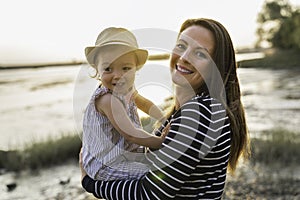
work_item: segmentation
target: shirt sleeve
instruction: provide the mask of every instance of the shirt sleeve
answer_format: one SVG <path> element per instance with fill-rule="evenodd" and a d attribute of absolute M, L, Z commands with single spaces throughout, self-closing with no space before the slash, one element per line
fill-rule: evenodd
<path fill-rule="evenodd" d="M 221 131 L 218 127 L 222 127 L 222 120 L 217 120 L 224 118 L 225 110 L 217 106 L 213 106 L 213 111 L 210 101 L 205 101 L 194 100 L 187 103 L 179 110 L 175 113 L 170 122 L 170 129 L 168 134 L 164 141 L 161 149 L 148 153 L 148 157 L 150 162 L 151 168 L 141 179 L 137 180 L 96 181 L 87 176 L 83 179 L 82 184 L 86 191 L 92 193 L 98 198 L 113 199 L 170 199 L 174 198 L 184 183 L 189 180 L 190 175 L 192 174 L 202 158 L 206 156 L 215 144 L 217 139 L 220 135 Z M 212 118 L 216 123 L 211 123 Z"/>

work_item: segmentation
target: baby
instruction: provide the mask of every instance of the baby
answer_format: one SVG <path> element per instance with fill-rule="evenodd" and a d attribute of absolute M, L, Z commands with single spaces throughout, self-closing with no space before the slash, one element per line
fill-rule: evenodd
<path fill-rule="evenodd" d="M 95 90 L 85 111 L 83 125 L 83 146 L 82 150 L 83 166 L 88 175 L 95 179 L 104 180 L 128 179 L 141 177 L 149 169 L 145 160 L 142 147 L 159 148 L 164 140 L 164 135 L 159 137 L 148 133 L 143 130 L 140 121 L 137 111 L 138 108 L 153 117 L 159 120 L 163 119 L 163 112 L 149 100 L 141 96 L 135 89 L 134 84 L 136 71 L 140 69 L 146 62 L 148 55 L 147 50 L 139 49 L 135 36 L 131 32 L 123 28 L 110 27 L 102 31 L 97 38 L 95 46 L 86 47 L 85 51 L 86 57 L 89 63 L 97 72 L 96 76 L 100 81 L 100 85 Z"/>

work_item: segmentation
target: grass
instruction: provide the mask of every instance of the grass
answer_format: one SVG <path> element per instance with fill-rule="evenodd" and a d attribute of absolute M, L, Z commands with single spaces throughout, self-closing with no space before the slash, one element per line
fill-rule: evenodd
<path fill-rule="evenodd" d="M 265 57 L 263 58 L 256 59 L 250 60 L 246 60 L 238 62 L 239 67 L 244 68 L 248 68 L 252 67 L 257 68 L 267 68 L 278 69 L 293 68 L 300 67 L 300 51 L 291 49 L 292 50 L 267 49 L 269 50 L 265 50 Z"/>
<path fill-rule="evenodd" d="M 69 160 L 78 159 L 78 155 L 81 147 L 81 140 L 78 134 L 62 134 L 61 138 L 49 138 L 45 141 L 41 142 L 34 142 L 27 144 L 24 150 L 20 150 L 0 151 L 0 169 L 4 169 L 8 171 L 19 171 L 25 169 L 30 169 L 34 170 L 51 166 L 64 163 Z M 149 118 L 142 118 L 141 121 L 144 128 L 147 132 L 152 132 L 154 123 L 154 121 Z"/>
<path fill-rule="evenodd" d="M 9 171 L 19 171 L 23 169 L 31 169 L 33 170 L 41 168 L 48 167 L 58 164 L 60 164 L 72 159 L 78 159 L 78 155 L 81 147 L 81 140 L 77 134 L 68 134 L 56 139 L 49 138 L 47 141 L 36 143 L 29 144 L 24 150 L 4 151 L 0 151 L 0 168 L 3 168 Z"/>
<path fill-rule="evenodd" d="M 77 159 L 81 146 L 81 141 L 78 135 L 77 134 L 73 135 L 66 135 L 57 140 L 51 139 L 45 142 L 41 143 L 36 143 L 31 145 L 23 152 L 24 160 L 24 165 L 29 167 L 29 168 L 33 169 L 50 166 L 56 164 L 62 163 L 70 159 Z"/>
<path fill-rule="evenodd" d="M 81 147 L 81 140 L 77 134 L 68 134 L 70 135 L 65 135 L 58 139 L 50 139 L 46 141 L 29 145 L 22 151 L 0 151 L 0 167 L 10 171 L 19 171 L 23 169 L 30 169 L 34 170 L 64 163 L 69 160 L 76 160 Z M 287 164 L 293 164 L 300 165 L 300 152 L 299 148 L 300 142 L 300 133 L 291 132 L 281 128 L 261 132 L 262 138 L 254 138 L 251 140 L 252 150 L 252 157 L 250 161 L 254 164 L 256 163 L 260 163 L 268 165 L 273 165 L 275 164 L 284 166 Z M 150 123 L 145 118 L 144 124 Z"/>
<path fill-rule="evenodd" d="M 268 165 L 276 164 L 289 165 L 294 165 L 292 164 L 299 165 L 300 163 L 300 151 L 299 147 L 300 143 L 300 133 L 291 132 L 282 128 L 278 128 L 276 129 L 268 130 L 261 133 L 262 138 L 253 138 L 251 142 L 252 150 L 252 156 L 251 161 L 254 163 L 259 162 Z"/>

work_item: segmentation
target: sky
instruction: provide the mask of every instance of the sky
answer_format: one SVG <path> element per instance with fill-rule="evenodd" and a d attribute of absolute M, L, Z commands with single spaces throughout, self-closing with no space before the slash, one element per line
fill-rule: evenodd
<path fill-rule="evenodd" d="M 168 29 L 166 30 L 178 31 L 181 24 L 185 19 L 190 18 L 206 17 L 214 19 L 220 22 L 226 27 L 230 34 L 236 48 L 247 47 L 252 47 L 256 39 L 255 33 L 257 26 L 257 14 L 261 11 L 264 0 L 211 0 L 207 1 L 199 0 L 151 0 L 146 1 L 138 0 L 0 0 L 0 65 L 6 64 L 25 63 L 36 63 L 43 62 L 80 60 L 85 59 L 84 54 L 84 48 L 94 44 L 98 34 L 105 28 L 111 26 L 115 26 L 124 27 L 130 30 L 149 28 Z M 290 0 L 291 6 L 300 5 L 300 0 Z"/>

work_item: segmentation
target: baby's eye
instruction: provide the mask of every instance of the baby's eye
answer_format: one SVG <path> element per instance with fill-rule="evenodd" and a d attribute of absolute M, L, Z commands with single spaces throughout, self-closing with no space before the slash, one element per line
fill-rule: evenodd
<path fill-rule="evenodd" d="M 124 66 L 123 69 L 124 71 L 128 71 L 132 69 L 134 67 L 128 66 Z"/>
<path fill-rule="evenodd" d="M 104 70 L 106 72 L 111 72 L 113 70 L 109 67 L 105 67 Z"/>

